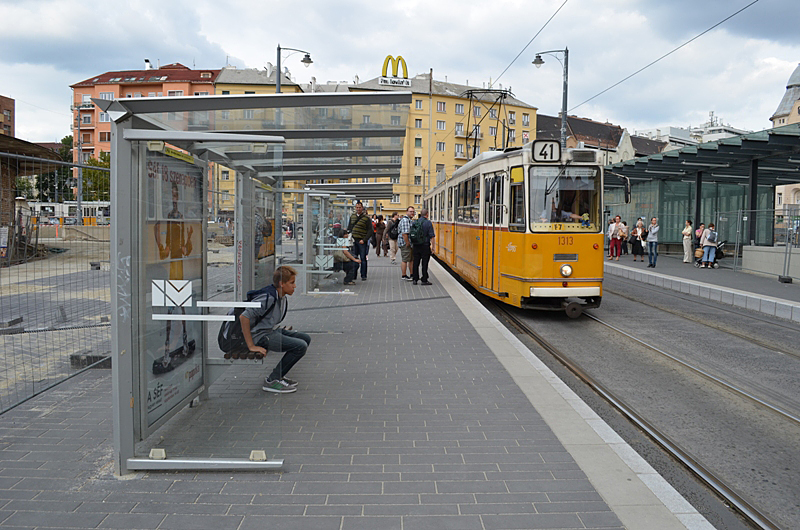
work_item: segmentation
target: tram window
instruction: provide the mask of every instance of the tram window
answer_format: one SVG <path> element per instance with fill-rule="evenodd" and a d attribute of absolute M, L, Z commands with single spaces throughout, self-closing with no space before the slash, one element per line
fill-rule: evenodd
<path fill-rule="evenodd" d="M 525 232 L 525 227 L 524 186 L 522 183 L 516 183 L 511 185 L 510 190 L 510 194 L 509 231 L 518 231 Z"/>
<path fill-rule="evenodd" d="M 448 191 L 448 202 L 447 211 L 448 221 L 453 221 L 453 194 L 454 188 L 449 186 Z"/>

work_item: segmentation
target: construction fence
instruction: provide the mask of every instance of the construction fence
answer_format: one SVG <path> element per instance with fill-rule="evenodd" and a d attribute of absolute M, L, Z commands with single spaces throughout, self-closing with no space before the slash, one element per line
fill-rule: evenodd
<path fill-rule="evenodd" d="M 110 362 L 110 335 L 109 228 L 113 218 L 109 209 L 109 170 L 0 151 L 0 192 L 0 414 L 87 368 Z"/>

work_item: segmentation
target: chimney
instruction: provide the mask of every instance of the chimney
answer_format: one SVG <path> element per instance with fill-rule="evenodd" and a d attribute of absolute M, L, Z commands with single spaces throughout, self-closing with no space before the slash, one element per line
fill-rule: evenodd
<path fill-rule="evenodd" d="M 153 68 L 153 66 L 149 60 L 150 59 L 145 58 L 144 60 L 145 66 L 145 70 L 152 70 Z"/>

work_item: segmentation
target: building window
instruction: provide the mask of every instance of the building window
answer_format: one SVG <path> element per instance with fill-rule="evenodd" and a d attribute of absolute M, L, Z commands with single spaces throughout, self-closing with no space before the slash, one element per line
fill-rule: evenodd
<path fill-rule="evenodd" d="M 89 114 L 81 114 L 81 123 L 84 124 L 91 124 L 92 122 L 92 116 Z"/>
<path fill-rule="evenodd" d="M 492 137 L 496 136 L 497 131 L 497 127 L 491 126 L 489 128 L 489 136 L 493 136 Z"/>
<path fill-rule="evenodd" d="M 422 128 L 422 119 L 415 119 L 415 128 Z"/>
<path fill-rule="evenodd" d="M 370 122 L 371 117 L 368 115 L 364 115 L 362 118 L 362 123 L 365 124 L 369 124 Z"/>
<path fill-rule="evenodd" d="M 397 164 L 401 164 L 402 162 L 402 157 L 400 156 L 391 156 L 390 159 L 390 163 Z"/>
<path fill-rule="evenodd" d="M 230 111 L 226 110 L 222 110 L 224 111 L 220 111 L 220 119 L 223 120 L 229 120 L 230 118 Z"/>
<path fill-rule="evenodd" d="M 509 124 L 513 124 L 512 125 L 516 123 L 516 114 L 514 111 L 510 111 L 508 114 Z"/>
<path fill-rule="evenodd" d="M 100 112 L 98 118 L 99 122 L 103 123 L 110 122 L 110 117 L 108 113 L 104 112 Z"/>
<path fill-rule="evenodd" d="M 777 205 L 782 205 L 782 193 L 777 193 Z"/>
<path fill-rule="evenodd" d="M 444 152 L 446 150 L 446 146 L 445 142 L 436 142 L 436 151 L 440 152 Z"/>
<path fill-rule="evenodd" d="M 221 180 L 228 181 L 230 178 L 230 174 L 229 170 L 224 170 L 222 171 L 221 172 Z"/>
<path fill-rule="evenodd" d="M 171 90 L 167 92 L 167 95 L 170 97 L 176 97 L 183 96 L 183 90 Z"/>
<path fill-rule="evenodd" d="M 91 144 L 91 134 L 89 133 L 82 133 L 82 144 Z"/>
<path fill-rule="evenodd" d="M 99 135 L 99 141 L 102 142 L 110 142 L 111 140 L 110 132 L 100 132 Z"/>
<path fill-rule="evenodd" d="M 437 111 L 440 112 L 446 112 L 446 102 L 442 101 L 437 101 Z"/>
<path fill-rule="evenodd" d="M 422 165 L 422 157 L 415 157 L 414 160 L 414 166 L 419 167 L 423 166 Z"/>
<path fill-rule="evenodd" d="M 415 204 L 419 204 L 421 203 L 422 195 L 420 194 L 415 194 L 414 197 L 414 202 Z"/>
<path fill-rule="evenodd" d="M 230 95 L 230 91 L 228 90 L 222 90 L 221 93 L 223 95 Z"/>
<path fill-rule="evenodd" d="M 446 130 L 446 122 L 443 120 L 437 120 L 437 130 Z"/>
<path fill-rule="evenodd" d="M 495 109 L 489 109 L 489 118 L 492 119 L 497 119 L 497 110 Z"/>
<path fill-rule="evenodd" d="M 418 185 L 416 186 L 422 185 L 422 177 L 419 175 L 415 175 L 414 178 L 414 185 Z"/>
<path fill-rule="evenodd" d="M 481 115 L 481 108 L 479 107 L 473 107 L 473 113 L 474 117 L 480 117 Z"/>
<path fill-rule="evenodd" d="M 414 139 L 415 143 L 415 148 L 421 148 L 422 146 L 422 139 L 420 138 L 416 138 Z"/>
<path fill-rule="evenodd" d="M 463 135 L 464 127 L 463 123 L 456 123 L 455 126 L 455 132 L 456 136 L 460 136 Z"/>
<path fill-rule="evenodd" d="M 422 109 L 422 101 L 421 99 L 417 99 L 416 101 L 415 99 L 415 109 L 419 110 Z"/>
<path fill-rule="evenodd" d="M 530 118 L 529 114 L 525 113 L 523 113 L 522 116 L 522 125 L 525 126 L 529 126 L 530 122 Z"/>
<path fill-rule="evenodd" d="M 456 157 L 463 157 L 464 149 L 464 144 L 455 144 L 455 153 Z"/>
<path fill-rule="evenodd" d="M 510 129 L 508 130 L 509 134 L 509 143 L 514 143 L 516 139 L 516 133 L 515 129 Z"/>
<path fill-rule="evenodd" d="M 114 98 L 114 93 L 112 92 L 100 92 L 99 95 L 100 99 L 109 100 L 113 100 Z"/>
<path fill-rule="evenodd" d="M 398 176 L 391 176 L 390 179 L 390 183 L 395 184 L 399 184 L 400 180 L 400 177 Z"/>
<path fill-rule="evenodd" d="M 457 104 L 459 103 L 455 104 L 455 113 L 458 114 L 463 115 L 464 113 L 464 104 Z"/>
<path fill-rule="evenodd" d="M 389 202 L 394 203 L 400 203 L 400 195 L 398 194 L 392 194 L 391 201 Z"/>
<path fill-rule="evenodd" d="M 436 172 L 438 173 L 444 170 L 445 167 L 444 164 L 436 164 Z"/>
<path fill-rule="evenodd" d="M 396 126 L 400 126 L 401 124 L 401 118 L 402 117 L 393 115 L 392 117 L 391 115 L 390 121 L 391 125 Z"/>
<path fill-rule="evenodd" d="M 254 119 L 254 110 L 252 109 L 244 109 L 243 112 L 243 119 L 247 119 L 250 120 Z"/>
<path fill-rule="evenodd" d="M 206 91 L 204 92 L 194 92 L 194 95 L 197 96 L 206 96 L 210 94 Z"/>

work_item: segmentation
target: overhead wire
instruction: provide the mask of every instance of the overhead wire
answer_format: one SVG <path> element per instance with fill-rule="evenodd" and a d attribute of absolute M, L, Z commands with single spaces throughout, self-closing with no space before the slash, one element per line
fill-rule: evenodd
<path fill-rule="evenodd" d="M 707 33 L 729 20 L 758 2 L 760 0 L 753 0 L 753 1 L 704 31 L 648 64 L 614 84 L 579 104 L 569 109 L 568 113 L 576 109 L 598 97 L 609 91 L 667 57 Z"/>

